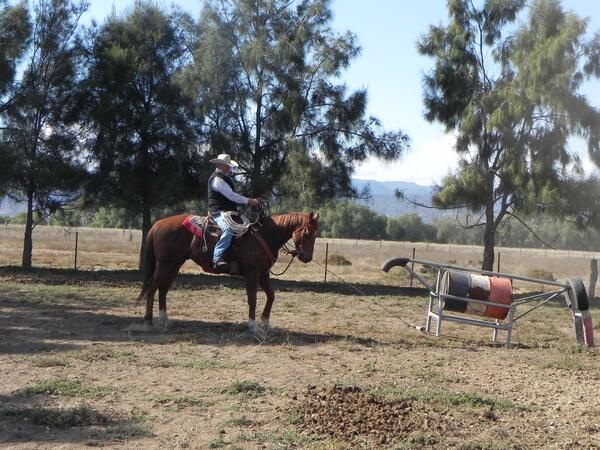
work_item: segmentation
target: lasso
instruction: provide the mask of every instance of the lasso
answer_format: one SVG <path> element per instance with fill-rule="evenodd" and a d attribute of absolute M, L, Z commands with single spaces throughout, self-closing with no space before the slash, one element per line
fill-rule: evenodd
<path fill-rule="evenodd" d="M 241 215 L 234 211 L 223 212 L 223 220 L 232 231 L 236 237 L 242 236 L 250 227 L 257 222 L 251 222 L 245 215 Z M 232 216 L 236 216 L 242 219 L 242 223 L 236 222 Z"/>

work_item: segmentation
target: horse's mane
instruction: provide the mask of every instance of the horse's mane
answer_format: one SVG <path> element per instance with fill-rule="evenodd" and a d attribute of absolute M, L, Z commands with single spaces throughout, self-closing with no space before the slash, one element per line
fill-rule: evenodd
<path fill-rule="evenodd" d="M 308 217 L 308 213 L 300 212 L 294 212 L 285 214 L 274 215 L 270 217 L 277 226 L 285 228 L 293 226 L 297 226 L 305 222 Z"/>

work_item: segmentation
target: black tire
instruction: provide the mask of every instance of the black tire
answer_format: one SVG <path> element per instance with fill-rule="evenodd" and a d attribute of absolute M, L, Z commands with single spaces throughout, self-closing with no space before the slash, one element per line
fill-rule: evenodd
<path fill-rule="evenodd" d="M 394 267 L 398 266 L 405 267 L 408 262 L 411 261 L 407 258 L 392 258 L 384 263 L 381 268 L 382 271 L 388 272 Z"/>
<path fill-rule="evenodd" d="M 570 301 L 574 310 L 585 311 L 589 309 L 589 302 L 586 290 L 582 280 L 580 278 L 572 277 L 567 280 L 568 287 L 569 285 L 569 290 L 567 294 Z"/>

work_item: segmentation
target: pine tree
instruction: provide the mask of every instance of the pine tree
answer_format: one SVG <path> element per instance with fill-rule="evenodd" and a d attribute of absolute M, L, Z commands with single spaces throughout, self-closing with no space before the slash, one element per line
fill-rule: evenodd
<path fill-rule="evenodd" d="M 30 269 L 32 262 L 32 233 L 35 226 L 34 211 L 41 220 L 75 198 L 85 172 L 80 155 L 78 132 L 72 121 L 75 87 L 77 83 L 83 55 L 79 37 L 78 21 L 85 9 L 85 3 L 73 3 L 68 0 L 38 0 L 33 5 L 32 34 L 26 52 L 23 70 L 18 82 L 18 93 L 3 117 L 4 128 L 3 143 L 14 157 L 7 189 L 13 199 L 27 202 L 27 208 L 22 263 L 23 268 Z"/>
<path fill-rule="evenodd" d="M 112 15 L 96 30 L 90 50 L 89 72 L 83 86 L 86 109 L 82 119 L 91 136 L 88 146 L 95 167 L 87 191 L 88 202 L 122 208 L 142 217 L 142 243 L 140 252 L 142 256 L 147 233 L 152 225 L 152 209 L 171 206 L 191 196 L 203 196 L 206 188 L 198 173 L 197 149 L 193 127 L 191 103 L 184 95 L 175 80 L 184 59 L 184 48 L 173 18 L 151 2 L 138 1 L 124 17 Z"/>
<path fill-rule="evenodd" d="M 354 163 L 373 154 L 388 159 L 397 158 L 408 143 L 408 137 L 400 132 L 384 132 L 376 118 L 366 116 L 367 91 L 350 92 L 337 80 L 360 51 L 352 33 L 338 34 L 330 28 L 331 18 L 330 2 L 326 0 L 303 0 L 295 2 L 284 0 L 222 0 L 206 2 L 198 25 L 188 19 L 188 33 L 193 61 L 182 78 L 182 83 L 195 99 L 202 121 L 203 136 L 207 136 L 212 154 L 229 152 L 240 164 L 247 181 L 247 193 L 254 197 L 287 192 L 316 198 L 355 194 L 350 181 Z M 291 172 L 308 175 L 295 186 L 282 185 L 284 174 Z M 293 164 L 309 165 L 308 172 Z M 315 195 L 304 193 L 313 190 Z"/>
<path fill-rule="evenodd" d="M 424 78 L 426 119 L 446 124 L 447 130 L 457 134 L 456 150 L 460 157 L 458 172 L 444 179 L 434 201 L 439 207 L 469 207 L 479 218 L 468 226 L 484 228 L 483 269 L 491 270 L 493 266 L 496 231 L 504 219 L 511 218 L 520 220 L 519 213 L 534 213 L 542 207 L 549 211 L 560 212 L 568 201 L 566 186 L 581 168 L 577 157 L 567 146 L 568 137 L 575 134 L 586 138 L 591 155 L 599 156 L 600 114 L 579 91 L 582 82 L 590 77 L 600 75 L 598 63 L 599 34 L 591 41 L 584 40 L 587 21 L 564 11 L 558 0 L 536 0 L 530 5 L 528 19 L 505 37 L 525 4 L 525 0 L 487 0 L 480 10 L 467 0 L 451 0 L 448 4 L 450 20 L 448 26 L 433 26 L 417 45 L 420 53 L 434 58 L 435 66 Z"/>

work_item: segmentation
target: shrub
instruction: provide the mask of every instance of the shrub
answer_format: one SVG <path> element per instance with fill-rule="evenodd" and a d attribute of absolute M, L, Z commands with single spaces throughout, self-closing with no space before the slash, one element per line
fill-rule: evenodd
<path fill-rule="evenodd" d="M 553 273 L 547 270 L 543 269 L 531 269 L 527 272 L 527 276 L 533 278 L 550 281 L 556 281 L 553 275 Z"/>
<path fill-rule="evenodd" d="M 352 264 L 350 261 L 343 256 L 341 255 L 337 255 L 333 254 L 328 256 L 327 261 L 328 265 L 345 266 L 351 266 Z"/>

